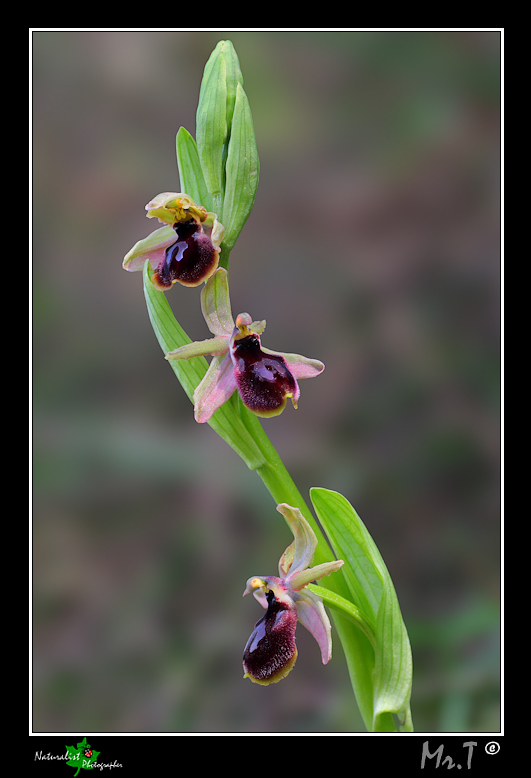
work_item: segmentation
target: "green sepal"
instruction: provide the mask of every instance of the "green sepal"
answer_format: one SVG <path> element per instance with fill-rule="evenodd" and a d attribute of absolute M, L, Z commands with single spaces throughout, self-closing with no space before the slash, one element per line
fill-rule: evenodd
<path fill-rule="evenodd" d="M 189 343 L 180 347 L 173 351 L 166 354 L 166 359 L 170 360 L 183 359 L 187 360 L 198 356 L 219 355 L 228 352 L 227 337 L 220 336 L 200 341 Z"/>
<path fill-rule="evenodd" d="M 124 258 L 122 266 L 126 270 L 133 270 L 140 271 L 143 267 L 146 259 L 151 256 L 156 257 L 158 252 L 164 250 L 171 242 L 175 240 L 175 234 L 173 230 L 170 226 L 166 225 L 155 230 L 147 237 L 136 242 L 134 246 L 128 251 Z"/>

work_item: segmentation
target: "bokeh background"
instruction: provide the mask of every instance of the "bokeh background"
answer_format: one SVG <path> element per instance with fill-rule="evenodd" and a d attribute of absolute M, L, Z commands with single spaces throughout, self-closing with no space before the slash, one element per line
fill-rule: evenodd
<path fill-rule="evenodd" d="M 253 599 L 240 596 L 249 575 L 273 573 L 290 536 L 262 483 L 208 427 L 194 423 L 192 409 L 153 336 L 144 305 L 140 274 L 126 274 L 120 266 L 125 252 L 154 227 L 144 217 L 144 205 L 157 192 L 179 189 L 174 137 L 181 124 L 195 135 L 195 112 L 204 65 L 218 40 L 231 39 L 238 53 L 255 124 L 261 171 L 255 206 L 231 256 L 232 310 L 268 320 L 264 345 L 320 358 L 327 368 L 317 380 L 303 382 L 299 407 L 263 424 L 304 496 L 313 485 L 339 490 L 353 503 L 378 545 L 393 577 L 412 643 L 415 673 L 411 707 L 416 731 L 497 731 L 500 723 L 500 33 L 495 31 L 33 31 L 33 539 L 33 727 L 35 732 L 347 732 L 364 730 L 352 696 L 340 643 L 335 641 L 333 662 L 323 667 L 315 641 L 299 627 L 297 667 L 284 682 L 264 689 L 242 679 L 241 653 L 261 609 Z M 194 340 L 209 336 L 199 312 L 198 290 L 173 288 L 170 300 L 180 322 Z"/>

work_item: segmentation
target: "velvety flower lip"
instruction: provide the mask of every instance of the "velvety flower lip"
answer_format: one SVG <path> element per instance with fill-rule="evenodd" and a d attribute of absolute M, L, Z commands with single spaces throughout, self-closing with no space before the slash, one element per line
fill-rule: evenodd
<path fill-rule="evenodd" d="M 213 359 L 203 379 L 196 389 L 194 395 L 194 409 L 196 421 L 205 423 L 219 407 L 238 391 L 245 405 L 258 416 L 267 417 L 276 416 L 284 410 L 288 397 L 296 408 L 300 393 L 298 380 L 318 376 L 324 369 L 324 364 L 318 360 L 307 358 L 297 354 L 272 351 L 262 346 L 260 337 L 266 326 L 265 321 L 253 321 L 248 313 L 241 313 L 233 320 L 230 306 L 227 270 L 219 268 L 206 283 L 201 295 L 202 311 L 209 330 L 215 336 L 206 340 L 188 344 L 166 354 L 166 359 L 189 359 L 195 356 L 213 355 Z"/>
<path fill-rule="evenodd" d="M 224 233 L 224 229 L 214 213 L 207 212 L 205 208 L 197 205 L 187 194 L 166 192 L 158 195 L 146 205 L 147 218 L 156 218 L 165 226 L 156 230 L 146 238 L 137 242 L 124 258 L 123 268 L 131 272 L 141 270 L 148 258 L 154 271 L 151 277 L 153 285 L 161 291 L 168 291 L 176 282 L 186 286 L 197 286 L 207 280 L 218 268 L 220 248 Z"/>
<path fill-rule="evenodd" d="M 253 576 L 248 579 L 244 595 L 252 593 L 267 612 L 256 624 L 244 650 L 243 659 L 244 676 L 263 686 L 278 682 L 288 674 L 294 666 L 297 656 L 295 631 L 298 620 L 310 631 L 319 644 L 323 665 L 330 660 L 332 651 L 331 626 L 321 599 L 305 587 L 310 583 L 336 571 L 344 564 L 343 560 L 336 560 L 311 567 L 317 544 L 317 539 L 311 527 L 298 509 L 283 503 L 276 508 L 287 520 L 294 535 L 294 542 L 286 549 L 279 562 L 279 576 Z"/>

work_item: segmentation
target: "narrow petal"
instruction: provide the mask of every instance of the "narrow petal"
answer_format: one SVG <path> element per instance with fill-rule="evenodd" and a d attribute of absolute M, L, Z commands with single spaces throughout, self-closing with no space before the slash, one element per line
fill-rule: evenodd
<path fill-rule="evenodd" d="M 331 628 L 330 622 L 321 599 L 307 589 L 305 589 L 294 597 L 297 610 L 298 618 L 303 625 L 312 635 L 316 640 L 319 645 L 323 664 L 327 664 L 331 658 L 332 650 Z"/>
<path fill-rule="evenodd" d="M 294 547 L 292 564 L 289 568 L 290 574 L 303 570 L 312 564 L 317 544 L 317 539 L 311 527 L 298 508 L 283 503 L 278 505 L 277 509 L 286 519 L 294 535 Z"/>
<path fill-rule="evenodd" d="M 223 268 L 218 268 L 218 270 L 209 278 L 202 291 L 201 296 L 201 306 L 204 318 L 209 329 L 215 336 L 231 337 L 234 327 L 234 323 L 231 312 L 227 271 Z"/>
<path fill-rule="evenodd" d="M 294 378 L 299 379 L 310 378 L 315 377 L 324 371 L 325 366 L 321 361 L 304 357 L 298 354 L 286 353 L 276 351 L 272 351 L 262 346 L 262 351 L 269 354 L 274 354 L 283 357 L 286 362 L 288 367 Z"/>
<path fill-rule="evenodd" d="M 266 609 L 268 606 L 266 590 L 267 590 L 267 581 L 262 577 L 254 576 L 248 579 L 243 596 L 245 596 L 251 592 L 257 601 Z"/>
<path fill-rule="evenodd" d="M 209 235 L 213 245 L 218 249 L 219 249 L 223 240 L 225 232 L 225 227 L 218 221 L 216 213 L 207 213 L 205 220 L 203 223 L 203 227 Z"/>
<path fill-rule="evenodd" d="M 236 387 L 230 355 L 214 356 L 206 374 L 194 392 L 194 400 L 195 418 L 197 422 L 202 423 L 207 422 L 216 410 L 228 400 L 234 392 Z"/>
<path fill-rule="evenodd" d="M 259 576 L 253 576 L 247 580 L 246 587 L 243 593 L 244 597 L 251 593 L 264 608 L 267 608 L 267 603 L 265 591 L 267 587 L 267 585 L 263 577 Z"/>
<path fill-rule="evenodd" d="M 229 347 L 227 338 L 222 336 L 212 338 L 201 341 L 193 342 L 180 347 L 166 354 L 165 358 L 169 360 L 178 360 L 183 359 L 187 360 L 193 357 L 211 355 L 221 355 L 227 353 Z"/>
<path fill-rule="evenodd" d="M 123 268 L 128 271 L 132 272 L 142 270 L 146 259 L 149 259 L 151 264 L 154 269 L 164 260 L 166 249 L 175 242 L 175 233 L 171 227 L 161 227 L 153 232 L 147 237 L 137 242 L 125 256 L 123 262 Z"/>
<path fill-rule="evenodd" d="M 293 590 L 298 590 L 315 580 L 318 580 L 340 569 L 344 562 L 343 560 L 336 560 L 324 563 L 295 572 L 288 576 L 289 585 Z"/>

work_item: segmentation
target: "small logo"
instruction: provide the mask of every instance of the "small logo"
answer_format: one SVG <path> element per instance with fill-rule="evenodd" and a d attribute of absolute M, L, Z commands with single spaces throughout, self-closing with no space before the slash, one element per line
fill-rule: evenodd
<path fill-rule="evenodd" d="M 486 744 L 485 749 L 486 753 L 490 755 L 494 755 L 498 753 L 500 750 L 500 746 L 498 742 L 496 741 L 491 741 Z"/>
<path fill-rule="evenodd" d="M 68 766 L 77 768 L 74 777 L 78 775 L 80 769 L 92 769 L 94 763 L 96 762 L 100 752 L 94 751 L 88 743 L 85 736 L 82 741 L 75 746 L 66 746 L 68 760 L 66 763 Z"/>

